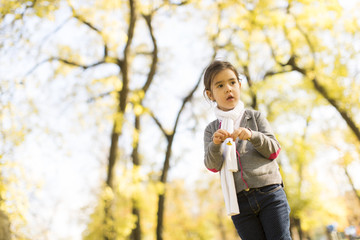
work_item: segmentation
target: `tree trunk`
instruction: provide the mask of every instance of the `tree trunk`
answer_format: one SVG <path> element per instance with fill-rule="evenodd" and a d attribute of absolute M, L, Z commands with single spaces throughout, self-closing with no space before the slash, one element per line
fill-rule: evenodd
<path fill-rule="evenodd" d="M 137 219 L 135 224 L 136 224 L 135 228 L 132 231 L 130 237 L 131 240 L 141 240 L 142 233 L 141 229 L 141 225 L 140 210 L 136 205 L 137 205 L 136 202 L 133 201 L 133 205 L 132 214 L 135 215 Z"/>
<path fill-rule="evenodd" d="M 106 183 L 110 188 L 113 188 L 113 170 L 115 163 L 117 155 L 117 150 L 119 135 L 120 134 L 116 132 L 117 125 L 115 120 L 113 125 L 113 129 L 111 135 L 111 143 L 108 161 L 108 169 Z"/>
<path fill-rule="evenodd" d="M 164 192 L 158 195 L 158 200 L 157 224 L 156 233 L 156 240 L 163 240 L 163 220 L 165 209 L 165 200 L 166 186 L 168 171 L 170 167 L 170 162 L 172 145 L 176 132 L 177 127 L 182 113 L 184 109 L 186 104 L 191 100 L 195 92 L 199 86 L 202 80 L 203 72 L 200 75 L 196 84 L 186 97 L 183 100 L 182 105 L 178 112 L 173 129 L 171 136 L 167 132 L 163 127 L 158 119 L 152 114 L 153 119 L 167 139 L 168 144 L 165 158 L 163 166 L 162 173 L 160 180 L 160 182 L 164 184 Z M 215 59 L 217 51 L 215 50 L 211 58 L 211 63 Z"/>
<path fill-rule="evenodd" d="M 133 40 L 136 20 L 136 15 L 135 8 L 136 4 L 135 0 L 129 0 L 129 7 L 130 11 L 129 18 L 129 24 L 127 34 L 127 41 L 123 51 L 123 60 L 118 59 L 117 62 L 118 66 L 119 66 L 122 78 L 122 89 L 118 93 L 118 106 L 116 114 L 117 118 L 115 118 L 112 131 L 111 138 L 111 143 L 109 156 L 108 161 L 108 167 L 107 178 L 106 182 L 107 186 L 113 189 L 114 172 L 117 156 L 118 140 L 122 132 L 123 120 L 124 115 L 127 103 L 128 103 L 129 85 L 130 80 L 129 77 L 128 61 L 129 61 L 130 48 Z M 111 225 L 108 232 L 104 232 L 103 235 L 105 240 L 116 238 L 115 233 L 113 217 L 111 211 L 111 209 L 113 204 L 111 200 L 110 202 L 105 204 L 104 214 L 104 223 L 109 222 Z"/>
<path fill-rule="evenodd" d="M 156 72 L 158 59 L 158 51 L 157 42 L 155 37 L 153 33 L 152 20 L 152 13 L 147 15 L 143 15 L 144 20 L 145 19 L 153 45 L 152 56 L 152 61 L 150 69 L 147 75 L 147 79 L 142 89 L 144 96 L 149 88 L 154 78 Z M 141 225 L 141 211 L 138 204 L 137 199 L 133 199 L 132 213 L 135 215 L 136 219 L 135 227 L 132 231 L 130 238 L 132 240 L 141 240 L 142 236 Z M 133 147 L 132 156 L 133 165 L 135 168 L 141 166 L 138 150 L 139 146 L 138 138 L 136 138 L 133 143 Z M 140 120 L 141 116 L 135 115 L 135 122 L 134 126 L 135 130 L 135 134 L 140 133 L 140 128 L 141 124 Z M 142 98 L 138 104 L 142 105 Z"/>
<path fill-rule="evenodd" d="M 301 220 L 298 218 L 294 217 L 290 217 L 291 228 L 291 232 L 292 238 L 294 240 L 303 240 L 303 233 L 301 227 Z"/>
<path fill-rule="evenodd" d="M 359 201 L 360 203 L 360 195 L 358 191 L 357 191 L 355 187 L 352 179 L 347 170 L 347 169 L 346 165 L 344 168 L 345 172 L 345 174 L 347 177 L 350 184 L 352 188 L 352 190 Z"/>
<path fill-rule="evenodd" d="M 138 199 L 133 198 L 132 201 L 132 213 L 136 218 L 135 228 L 132 231 L 130 237 L 131 240 L 141 240 L 141 221 L 140 210 L 138 202 Z M 135 138 L 133 146 L 132 156 L 133 166 L 135 169 L 140 166 L 140 161 L 138 151 L 138 138 Z M 135 116 L 135 125 L 134 123 L 136 134 L 140 132 L 140 116 Z M 134 184 L 138 184 L 138 182 L 134 182 Z"/>
<path fill-rule="evenodd" d="M 170 166 L 171 153 L 173 141 L 180 118 L 181 115 L 184 109 L 186 104 L 191 100 L 196 90 L 200 84 L 202 78 L 199 77 L 198 81 L 192 90 L 183 100 L 182 106 L 178 112 L 171 136 L 167 132 L 162 126 L 158 120 L 153 116 L 155 121 L 167 139 L 168 144 L 165 158 L 163 166 L 162 173 L 160 180 L 160 182 L 164 184 L 164 192 L 159 195 L 158 200 L 157 225 L 156 234 L 157 240 L 163 240 L 163 220 L 165 209 L 165 199 L 166 187 L 167 177 Z"/>
<path fill-rule="evenodd" d="M 222 218 L 223 219 L 222 215 L 223 217 L 223 212 L 220 210 L 219 209 L 217 216 L 218 216 L 217 220 L 218 222 L 218 226 L 220 234 L 222 240 L 227 240 L 227 236 L 225 227 L 223 223 L 223 222 Z"/>
<path fill-rule="evenodd" d="M 9 240 L 11 239 L 10 228 L 10 222 L 8 216 L 2 211 L 0 211 L 0 239 L 3 240 Z"/>
<path fill-rule="evenodd" d="M 172 135 L 167 137 L 168 143 L 166 154 L 163 166 L 162 174 L 160 180 L 161 183 L 164 184 L 164 192 L 160 194 L 159 193 L 158 202 L 157 223 L 156 233 L 157 239 L 158 240 L 163 240 L 163 223 L 165 208 L 165 199 L 166 187 L 165 187 L 167 180 L 168 171 L 170 167 L 170 163 L 172 144 L 175 133 L 174 131 Z"/>

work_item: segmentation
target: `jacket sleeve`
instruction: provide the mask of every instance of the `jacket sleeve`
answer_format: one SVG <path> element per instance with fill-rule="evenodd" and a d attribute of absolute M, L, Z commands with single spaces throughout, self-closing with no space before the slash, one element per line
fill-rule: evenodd
<path fill-rule="evenodd" d="M 213 127 L 217 124 L 213 122 L 206 127 L 204 134 L 204 162 L 207 169 L 213 172 L 217 172 L 220 171 L 223 163 L 223 158 L 221 152 L 221 144 L 214 144 L 212 140 L 213 133 L 217 130 Z"/>
<path fill-rule="evenodd" d="M 258 114 L 255 114 L 257 127 L 257 131 L 253 130 L 252 131 L 252 135 L 250 141 L 253 145 L 254 147 L 261 155 L 270 160 L 272 160 L 276 159 L 279 154 L 281 149 L 280 145 L 272 131 L 270 124 L 260 111 L 256 113 Z"/>

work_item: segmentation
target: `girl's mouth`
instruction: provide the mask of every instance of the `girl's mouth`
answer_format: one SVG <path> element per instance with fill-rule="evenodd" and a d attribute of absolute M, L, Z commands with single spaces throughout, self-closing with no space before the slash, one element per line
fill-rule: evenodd
<path fill-rule="evenodd" d="M 233 100 L 235 98 L 233 96 L 229 96 L 229 98 L 228 96 L 226 100 Z"/>

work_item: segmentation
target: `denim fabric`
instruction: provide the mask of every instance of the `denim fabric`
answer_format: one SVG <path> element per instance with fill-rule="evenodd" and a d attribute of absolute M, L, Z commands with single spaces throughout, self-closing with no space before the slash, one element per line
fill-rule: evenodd
<path fill-rule="evenodd" d="M 276 184 L 258 188 L 252 189 L 238 193 L 238 202 L 240 209 L 240 214 L 231 217 L 238 233 L 242 240 L 291 240 L 290 231 L 290 219 L 289 221 L 290 208 L 284 191 L 282 185 Z"/>

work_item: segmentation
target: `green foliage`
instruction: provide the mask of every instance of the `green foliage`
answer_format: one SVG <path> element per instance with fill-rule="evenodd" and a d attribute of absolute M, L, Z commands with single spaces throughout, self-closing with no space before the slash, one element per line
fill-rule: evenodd
<path fill-rule="evenodd" d="M 126 237 L 130 235 L 132 227 L 134 228 L 135 219 L 130 210 L 131 204 L 131 194 L 128 188 L 123 183 L 118 187 L 119 191 L 114 192 L 111 188 L 104 186 L 103 191 L 100 195 L 98 202 L 93 212 L 90 217 L 90 221 L 88 225 L 87 229 L 83 234 L 85 240 L 89 240 L 102 239 L 105 237 L 119 239 L 126 239 Z M 106 218 L 105 209 L 112 212 L 112 218 Z M 120 183 L 122 183 L 129 180 L 125 178 L 119 178 Z M 112 236 L 113 233 L 116 236 Z"/>
<path fill-rule="evenodd" d="M 137 167 L 132 170 L 124 169 L 121 170 L 121 174 L 117 177 L 114 191 L 108 187 L 104 187 L 103 192 L 99 195 L 98 202 L 90 218 L 90 221 L 85 232 L 83 233 L 84 239 L 89 240 L 102 239 L 105 235 L 116 240 L 128 239 L 131 232 L 135 227 L 136 218 L 133 214 L 131 210 L 134 205 L 140 210 L 143 217 L 142 221 L 144 234 L 148 236 L 152 236 L 155 228 L 154 223 L 156 220 L 156 210 L 154 207 L 156 204 L 158 194 L 162 193 L 164 189 L 162 185 L 156 182 L 151 181 L 148 176 L 141 173 L 141 169 Z M 105 211 L 111 211 L 111 218 L 105 218 Z"/>
<path fill-rule="evenodd" d="M 59 6 L 60 0 L 1 0 L 0 5 L 0 17 L 1 15 L 0 21 L 3 21 L 4 17 L 10 14 L 14 20 L 18 20 L 23 18 L 25 13 L 29 13 L 30 15 L 34 15 L 40 18 L 53 18 L 53 13 Z"/>
<path fill-rule="evenodd" d="M 169 184 L 167 188 L 167 200 L 166 209 L 167 213 L 165 217 L 166 220 L 164 238 L 166 239 L 183 240 L 190 239 L 199 240 L 212 239 L 214 232 L 207 230 L 211 229 L 211 225 L 209 222 L 209 218 L 203 216 L 207 216 L 206 212 L 199 211 L 198 207 L 200 206 L 195 207 L 191 198 L 191 196 L 182 181 L 176 181 Z M 206 208 L 201 210 L 207 210 Z"/>

